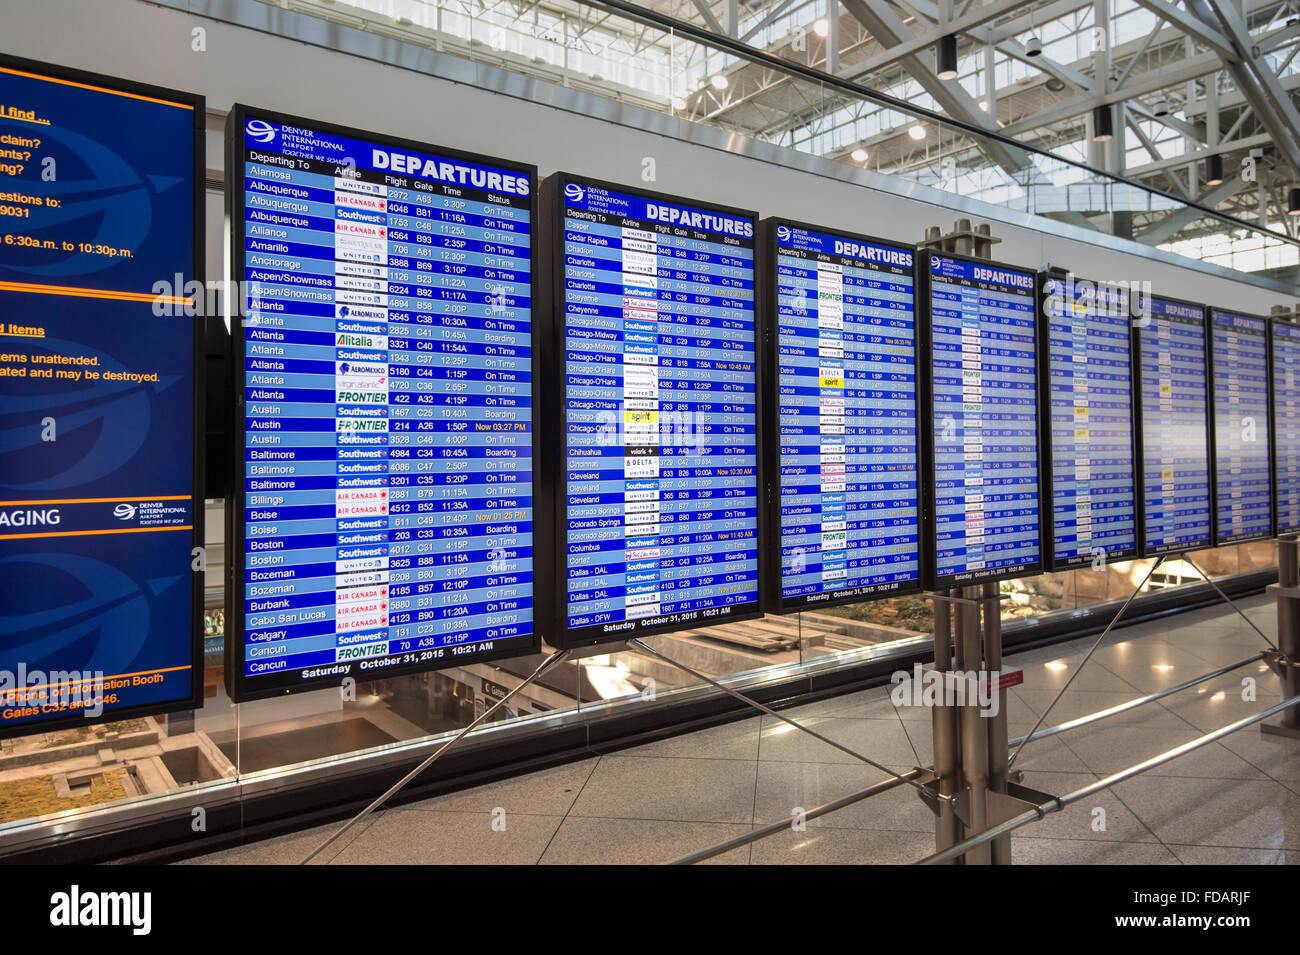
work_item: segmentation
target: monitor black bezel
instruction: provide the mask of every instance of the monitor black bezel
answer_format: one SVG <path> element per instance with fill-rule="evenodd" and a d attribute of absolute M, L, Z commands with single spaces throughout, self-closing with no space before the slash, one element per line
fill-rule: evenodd
<path fill-rule="evenodd" d="M 533 560 L 549 551 L 548 526 L 538 520 L 540 435 L 539 420 L 541 379 L 538 350 L 537 304 L 539 231 L 538 172 L 534 165 L 411 140 L 237 103 L 231 108 L 226 127 L 226 206 L 230 237 L 230 273 L 236 289 L 244 288 L 244 191 L 242 187 L 244 162 L 242 132 L 249 117 L 373 144 L 513 171 L 529 176 L 531 318 L 532 322 L 532 410 Z M 245 367 L 244 302 L 232 303 L 230 345 L 235 386 L 233 392 L 236 440 L 232 440 L 231 469 L 226 506 L 227 520 L 226 648 L 225 667 L 226 689 L 234 702 L 283 697 L 288 694 L 340 687 L 340 677 L 322 677 L 268 686 L 260 677 L 244 677 L 244 542 L 245 512 L 244 469 L 247 433 L 244 429 Z M 531 655 L 541 650 L 541 626 L 537 605 L 538 582 L 534 576 L 532 633 L 506 639 L 506 645 L 470 654 L 452 655 L 405 665 L 393 665 L 369 674 L 347 675 L 361 682 L 438 670 L 502 658 Z M 297 673 L 301 670 L 285 670 L 284 674 Z"/>
<path fill-rule="evenodd" d="M 768 217 L 761 222 L 762 252 L 760 258 L 767 308 L 762 320 L 766 361 L 762 375 L 769 385 L 763 411 L 764 422 L 767 526 L 775 539 L 772 545 L 763 548 L 762 554 L 767 563 L 767 608 L 769 613 L 784 614 L 922 593 L 925 570 L 922 542 L 926 533 L 922 500 L 922 409 L 918 367 L 920 360 L 919 334 L 920 328 L 916 246 L 893 240 L 831 228 L 782 217 Z M 912 255 L 914 412 L 916 431 L 915 471 L 917 484 L 917 551 L 918 573 L 915 580 L 878 585 L 867 585 L 788 598 L 781 596 L 783 580 L 781 553 L 780 389 L 779 382 L 780 347 L 779 340 L 780 324 L 777 265 L 779 253 L 776 230 L 783 226 L 905 251 Z"/>
<path fill-rule="evenodd" d="M 1132 332 L 1131 358 L 1133 370 L 1133 391 L 1135 402 L 1135 439 L 1138 452 L 1137 465 L 1141 492 L 1139 514 L 1139 558 L 1160 557 L 1207 549 L 1214 546 L 1214 534 L 1216 507 L 1213 476 L 1214 463 L 1212 437 L 1211 381 L 1209 377 L 1210 345 L 1205 339 L 1207 321 L 1203 304 L 1161 295 L 1152 294 L 1150 299 L 1198 309 L 1202 316 L 1202 338 L 1205 349 L 1205 431 L 1209 509 L 1209 536 L 1191 543 L 1149 547 L 1147 543 L 1145 450 L 1144 429 L 1145 412 L 1141 388 L 1141 339 L 1143 330 L 1151 327 L 1156 318 L 1153 311 L 1145 324 L 1135 323 Z"/>
<path fill-rule="evenodd" d="M 974 256 L 926 249 L 922 252 L 917 263 L 922 336 L 919 353 L 930 357 L 918 365 L 918 378 L 922 382 L 924 406 L 930 409 L 922 443 L 925 459 L 922 470 L 924 485 L 924 512 L 928 519 L 927 530 L 924 536 L 923 566 L 929 571 L 925 581 L 927 590 L 951 589 L 980 584 L 1037 576 L 1044 572 L 1045 560 L 1044 543 L 1045 509 L 1041 379 L 1038 354 L 1041 345 L 1038 329 L 1038 314 L 1040 307 L 1038 270 Z M 1038 497 L 1038 560 L 1024 564 L 957 574 L 939 574 L 937 567 L 937 531 L 933 385 L 933 344 L 932 261 L 937 257 L 982 265 L 992 268 L 1031 276 L 1034 281 L 1031 297 L 1034 311 L 1031 327 L 1035 338 L 1034 353 L 1036 436 L 1035 444 Z"/>
<path fill-rule="evenodd" d="M 1055 541 L 1054 457 L 1051 386 L 1051 321 L 1046 308 L 1048 282 L 1074 275 L 1066 270 L 1053 268 L 1039 274 L 1038 315 L 1039 325 L 1040 407 L 1046 410 L 1046 423 L 1042 426 L 1043 460 L 1047 464 L 1044 482 L 1049 502 L 1045 519 L 1044 544 L 1047 559 L 1045 565 L 1046 572 L 1065 572 L 1090 566 L 1095 558 L 1083 555 L 1064 559 L 1057 559 Z M 1117 553 L 1106 552 L 1104 559 L 1107 564 L 1134 559 L 1138 556 L 1140 537 L 1139 477 L 1135 472 L 1130 483 L 1133 508 L 1133 546 Z M 1136 398 L 1133 391 L 1133 350 L 1131 334 L 1125 336 L 1129 347 L 1127 383 L 1130 403 L 1129 438 L 1130 467 L 1134 468 L 1138 459 L 1135 422 L 1136 414 Z M 1094 285 L 1102 284 L 1090 279 L 1079 279 L 1075 281 L 1087 281 Z"/>
<path fill-rule="evenodd" d="M 165 702 L 107 708 L 97 717 L 76 716 L 42 719 L 0 727 L 0 739 L 151 715 L 160 715 L 199 709 L 203 703 L 204 677 L 203 626 L 204 604 L 204 570 L 207 561 L 205 531 L 205 499 L 202 495 L 205 464 L 205 412 L 206 376 L 204 338 L 204 302 L 197 303 L 192 318 L 192 454 L 191 505 L 192 509 L 191 584 L 191 676 L 189 696 Z M 192 154 L 193 246 L 192 280 L 206 290 L 206 98 L 198 94 L 0 53 L 0 67 L 58 80 L 171 102 L 193 108 Z"/>
<path fill-rule="evenodd" d="M 697 629 L 755 619 L 764 615 L 765 568 L 762 554 L 767 544 L 763 418 L 765 395 L 762 372 L 765 356 L 761 331 L 766 304 L 759 273 L 761 242 L 760 218 L 756 212 L 560 171 L 549 176 L 544 183 L 548 243 L 564 250 L 564 186 L 569 183 L 749 219 L 753 224 L 755 395 L 757 585 L 753 602 L 718 608 L 719 616 L 685 621 L 670 621 L 647 627 L 636 626 L 601 634 L 599 625 L 572 629 L 568 625 L 567 482 L 565 475 L 567 376 L 565 372 L 564 271 L 563 253 L 553 255 L 547 274 L 550 284 L 551 325 L 547 379 L 556 383 L 560 399 L 553 402 L 547 430 L 557 497 L 554 516 L 555 592 L 548 643 L 565 650 L 627 641 L 657 634 Z"/>

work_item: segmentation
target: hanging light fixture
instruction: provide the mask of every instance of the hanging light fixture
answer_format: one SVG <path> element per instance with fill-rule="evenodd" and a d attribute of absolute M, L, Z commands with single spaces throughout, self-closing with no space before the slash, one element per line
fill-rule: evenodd
<path fill-rule="evenodd" d="M 1105 142 L 1110 140 L 1113 136 L 1114 129 L 1112 112 L 1110 106 L 1105 105 L 1094 108 L 1093 115 L 1093 140 L 1097 142 Z"/>
<path fill-rule="evenodd" d="M 1030 16 L 1030 35 L 1027 39 L 1025 45 L 1025 52 L 1028 57 L 1036 57 L 1042 54 L 1042 42 L 1035 32 L 1033 13 L 1031 9 Z"/>
<path fill-rule="evenodd" d="M 936 43 L 937 77 L 941 80 L 952 80 L 957 78 L 958 72 L 958 47 L 956 35 L 951 34 L 940 38 Z"/>
<path fill-rule="evenodd" d="M 1288 193 L 1288 215 L 1293 216 L 1300 216 L 1300 187 L 1292 187 Z"/>
<path fill-rule="evenodd" d="M 1222 154 L 1214 154 L 1206 157 L 1204 165 L 1204 180 L 1206 185 L 1215 186 L 1221 184 L 1224 180 L 1224 166 Z"/>

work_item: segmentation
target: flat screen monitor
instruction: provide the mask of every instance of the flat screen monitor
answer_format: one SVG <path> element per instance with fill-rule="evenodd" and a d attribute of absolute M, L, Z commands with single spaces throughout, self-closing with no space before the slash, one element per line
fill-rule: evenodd
<path fill-rule="evenodd" d="M 1136 473 L 1132 390 L 1130 294 L 1126 288 L 1080 278 L 1072 273 L 1052 272 L 1044 276 L 1041 314 L 1044 366 L 1045 412 L 1051 419 L 1043 434 L 1048 448 L 1052 510 L 1048 570 L 1061 571 L 1132 558 L 1137 552 Z"/>
<path fill-rule="evenodd" d="M 767 472 L 776 476 L 769 526 L 780 530 L 779 567 L 768 577 L 776 586 L 773 610 L 809 609 L 914 591 L 920 587 L 920 507 L 914 247 L 782 220 L 767 223 L 769 248 L 764 267 L 771 286 L 769 380 L 775 380 L 773 438 L 768 450 L 777 455 Z"/>
<path fill-rule="evenodd" d="M 201 700 L 202 672 L 203 475 L 202 317 L 203 158 L 204 100 L 198 96 L 11 58 L 0 58 L 0 737 L 192 708 Z"/>
<path fill-rule="evenodd" d="M 557 538 L 562 597 L 553 643 L 569 648 L 739 620 L 760 613 L 759 561 L 760 473 L 755 282 L 756 215 L 712 204 L 559 174 L 553 179 L 556 249 L 556 319 L 561 361 L 554 380 L 562 384 L 561 494 Z"/>
<path fill-rule="evenodd" d="M 1271 411 L 1273 463 L 1276 509 L 1275 535 L 1300 533 L 1300 323 L 1274 319 L 1270 324 L 1272 374 L 1270 378 L 1272 392 Z"/>
<path fill-rule="evenodd" d="M 1213 541 L 1208 417 L 1207 356 L 1204 311 L 1200 305 L 1153 296 L 1134 330 L 1134 340 L 1143 485 L 1143 526 L 1141 555 L 1154 556 L 1208 547 Z"/>
<path fill-rule="evenodd" d="M 1037 347 L 1037 274 L 1034 270 L 931 251 L 922 263 L 923 295 L 928 321 L 931 469 L 927 478 L 932 510 L 932 587 L 943 588 L 1038 574 L 1043 562 L 1040 469 Z"/>
<path fill-rule="evenodd" d="M 1215 308 L 1209 309 L 1211 344 L 1210 364 L 1213 383 L 1215 540 L 1217 546 L 1265 538 L 1273 534 L 1272 484 L 1269 443 L 1271 434 L 1269 392 L 1268 323 L 1264 318 Z"/>
<path fill-rule="evenodd" d="M 533 652 L 540 648 L 533 612 L 535 389 L 532 306 L 536 174 L 530 166 L 237 105 L 227 135 L 234 273 L 241 282 L 243 313 L 235 334 L 239 460 L 231 510 L 233 523 L 227 674 L 235 700 L 254 699 Z"/>

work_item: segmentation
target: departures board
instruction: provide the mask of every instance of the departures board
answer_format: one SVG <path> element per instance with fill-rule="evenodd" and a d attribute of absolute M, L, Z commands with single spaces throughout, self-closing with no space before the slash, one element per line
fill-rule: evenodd
<path fill-rule="evenodd" d="M 1300 533 L 1300 325 L 1276 319 L 1269 322 L 1271 345 L 1271 410 L 1273 465 L 1276 509 L 1274 534 L 1279 535 Z"/>
<path fill-rule="evenodd" d="M 1036 315 L 1037 275 L 1031 270 L 931 251 L 921 259 L 922 297 L 929 319 L 921 352 L 932 356 L 927 364 L 932 411 L 927 424 L 933 435 L 927 492 L 933 516 L 933 534 L 928 539 L 932 589 L 1038 574 L 1043 564 L 1041 503 Z"/>
<path fill-rule="evenodd" d="M 546 206 L 555 215 L 555 316 L 558 365 L 548 379 L 562 384 L 558 448 L 562 499 L 557 508 L 557 562 L 560 573 L 558 623 L 547 642 L 565 648 L 732 621 L 759 614 L 760 463 L 757 431 L 759 346 L 755 324 L 755 214 L 557 173 L 547 182 Z"/>
<path fill-rule="evenodd" d="M 1273 529 L 1271 464 L 1270 460 L 1268 322 L 1264 318 L 1211 308 L 1209 314 L 1211 343 L 1210 368 L 1213 383 L 1215 544 L 1222 545 L 1270 537 Z"/>
<path fill-rule="evenodd" d="M 1203 306 L 1159 297 L 1150 297 L 1134 329 L 1135 367 L 1138 381 L 1139 441 L 1142 458 L 1142 557 L 1178 553 L 1212 545 L 1212 519 L 1208 413 L 1209 407 L 1205 321 Z"/>
<path fill-rule="evenodd" d="M 1127 289 L 1079 278 L 1071 273 L 1049 272 L 1043 279 L 1042 311 L 1043 371 L 1047 399 L 1045 413 L 1051 420 L 1043 430 L 1048 449 L 1052 513 L 1048 570 L 1060 571 L 1101 562 L 1129 559 L 1137 554 L 1137 521 L 1131 361 L 1130 298 Z"/>
<path fill-rule="evenodd" d="M 195 302 L 203 297 L 203 97 L 0 56 L 0 737 L 194 708 L 202 702 L 202 378 Z"/>
<path fill-rule="evenodd" d="M 768 526 L 779 530 L 780 545 L 764 551 L 777 559 L 768 579 L 777 591 L 771 609 L 790 610 L 876 598 L 920 589 L 920 556 L 914 248 L 783 220 L 767 220 L 765 279 L 773 284 L 768 313 L 768 380 L 777 383 L 767 396 L 777 440 L 769 447 L 768 474 L 776 477 Z"/>
<path fill-rule="evenodd" d="M 535 167 L 236 106 L 227 136 L 234 265 L 246 311 L 235 333 L 238 420 L 244 422 L 234 495 L 227 668 L 237 701 L 532 652 L 541 646 L 533 624 L 534 369 L 531 284 L 535 254 Z"/>

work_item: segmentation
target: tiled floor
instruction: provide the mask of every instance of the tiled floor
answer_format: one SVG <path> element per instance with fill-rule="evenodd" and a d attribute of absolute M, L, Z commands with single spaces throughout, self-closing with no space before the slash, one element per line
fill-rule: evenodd
<path fill-rule="evenodd" d="M 866 787 L 885 774 L 772 718 L 759 717 L 592 758 L 547 771 L 378 813 L 316 859 L 316 863 L 660 863 Z M 1016 863 L 1139 864 L 1300 862 L 1300 743 L 1269 736 L 1253 726 L 1021 829 L 1012 840 Z M 1067 792 L 1278 702 L 1278 680 L 1257 664 L 1095 725 L 1029 744 L 1018 763 L 1028 786 L 1053 794 Z M 1263 650 L 1262 639 L 1228 607 L 1203 610 L 1113 633 L 1050 714 L 1049 726 L 1166 687 Z M 711 860 L 720 863 L 908 863 L 933 851 L 933 820 L 911 788 L 900 787 Z M 900 772 L 931 761 L 930 713 L 920 709 L 894 709 L 884 687 L 810 704 L 786 712 L 809 727 Z M 1011 736 L 1027 732 L 1077 666 L 1094 637 L 1009 658 L 1026 672 L 1024 685 L 1011 691 L 1008 714 Z M 336 827 L 327 827 L 194 859 L 206 863 L 294 863 Z M 1275 604 L 1263 596 L 1241 602 L 1254 622 L 1272 637 L 1275 631 Z M 1257 681 L 1255 699 L 1243 698 L 1246 677 Z"/>

